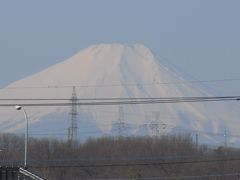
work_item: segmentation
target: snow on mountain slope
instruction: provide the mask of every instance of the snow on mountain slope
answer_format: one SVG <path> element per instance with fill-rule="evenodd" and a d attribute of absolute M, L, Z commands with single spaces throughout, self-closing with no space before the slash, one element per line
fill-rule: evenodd
<path fill-rule="evenodd" d="M 29 77 L 23 79 L 13 83 L 0 91 L 0 98 L 63 98 L 70 99 L 72 92 L 72 87 L 76 85 L 76 89 L 78 98 L 95 98 L 162 97 L 181 97 L 204 96 L 210 96 L 210 95 L 196 88 L 161 64 L 154 56 L 149 49 L 140 44 L 136 44 L 132 46 L 127 46 L 119 44 L 102 44 L 98 45 L 94 45 L 81 51 L 67 60 L 46 69 Z M 159 127 L 160 133 L 181 130 L 187 130 L 216 133 L 224 132 L 225 127 L 229 132 L 237 134 L 238 127 L 236 125 L 238 114 L 226 103 L 190 103 L 168 104 L 140 105 L 123 105 L 123 113 L 119 113 L 119 106 L 86 106 L 78 107 L 78 131 L 79 136 L 83 137 L 105 134 L 116 134 L 118 128 L 116 123 L 121 115 L 124 121 L 126 134 L 152 134 L 151 122 L 155 120 L 164 125 Z M 52 107 L 26 107 L 30 121 L 30 133 L 41 132 L 59 133 L 66 134 L 70 121 L 69 111 L 70 107 Z M 24 127 L 22 115 L 11 107 L 2 107 L 0 110 L 1 117 L 0 122 L 0 127 L 1 131 L 10 132 L 17 132 Z M 18 103 L 15 101 L 2 101 L 2 103 Z M 182 82 L 180 83 L 171 83 L 167 84 L 167 82 Z M 21 103 L 25 103 L 29 101 L 21 101 Z"/>

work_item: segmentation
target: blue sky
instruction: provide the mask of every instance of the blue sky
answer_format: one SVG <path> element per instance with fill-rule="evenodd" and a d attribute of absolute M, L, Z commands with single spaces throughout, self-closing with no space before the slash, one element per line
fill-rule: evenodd
<path fill-rule="evenodd" d="M 150 48 L 156 56 L 163 58 L 164 64 L 174 65 L 181 73 L 186 74 L 193 79 L 201 80 L 224 79 L 240 78 L 240 22 L 239 24 L 240 13 L 239 9 L 240 5 L 240 0 L 43 0 L 39 1 L 29 0 L 0 0 L 0 87 L 3 87 L 17 80 L 37 72 L 49 66 L 64 60 L 80 50 L 93 44 L 104 43 L 122 43 L 126 44 L 141 43 Z M 219 94 L 230 95 L 240 95 L 240 81 L 230 81 L 232 82 L 212 83 L 206 84 L 213 89 L 217 90 Z"/>

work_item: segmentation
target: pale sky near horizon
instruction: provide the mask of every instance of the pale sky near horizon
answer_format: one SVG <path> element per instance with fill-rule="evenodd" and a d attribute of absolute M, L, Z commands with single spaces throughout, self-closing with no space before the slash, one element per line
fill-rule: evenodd
<path fill-rule="evenodd" d="M 0 87 L 3 87 L 15 81 L 40 71 L 56 63 L 63 61 L 82 49 L 94 44 L 105 43 L 121 43 L 128 44 L 141 43 L 150 49 L 157 57 L 162 58 L 165 64 L 174 65 L 179 71 L 189 75 L 192 79 L 199 80 L 207 80 L 240 79 L 240 25 L 239 21 L 240 15 L 240 0 L 43 0 L 39 1 L 35 0 L 0 0 Z M 223 82 L 207 83 L 207 86 L 218 91 L 222 95 L 240 95 L 240 81 L 225 81 Z"/>

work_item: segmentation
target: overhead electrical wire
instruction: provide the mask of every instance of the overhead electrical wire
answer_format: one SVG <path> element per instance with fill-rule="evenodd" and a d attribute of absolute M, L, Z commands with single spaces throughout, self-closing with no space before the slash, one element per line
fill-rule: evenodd
<path fill-rule="evenodd" d="M 78 98 L 73 100 L 78 101 L 99 101 L 97 100 L 103 101 L 122 100 L 187 100 L 206 99 L 234 99 L 232 98 L 239 99 L 240 101 L 240 96 L 197 96 L 195 97 L 125 97 L 117 98 L 113 97 L 109 98 Z M 0 101 L 67 101 L 72 100 L 69 98 L 0 98 Z"/>
<path fill-rule="evenodd" d="M 210 174 L 202 175 L 182 176 L 166 176 L 162 177 L 164 176 L 152 177 L 141 177 L 143 178 L 138 177 L 137 179 L 139 180 L 160 180 L 177 179 L 201 179 L 205 178 L 203 179 L 213 178 L 228 177 L 232 177 L 234 176 L 238 178 L 240 177 L 240 173 L 223 173 L 225 174 L 221 173 L 222 174 L 217 173 L 219 174 Z M 86 179 L 89 180 L 137 180 L 135 179 L 137 178 L 112 178 L 108 179 L 104 178 L 106 179 Z"/>
<path fill-rule="evenodd" d="M 142 104 L 150 104 L 171 103 L 175 103 L 196 102 L 207 102 L 228 101 L 236 101 L 240 100 L 240 96 L 223 96 L 221 97 L 182 97 L 160 98 L 102 98 L 76 99 L 75 105 L 84 106 L 100 106 L 113 105 Z M 0 103 L 0 107 L 6 107 L 13 106 L 17 104 L 23 106 L 72 106 L 72 102 L 56 102 L 36 103 L 37 102 L 31 103 L 26 103 L 17 102 L 13 103 Z M 0 101 L 60 101 L 67 100 L 69 101 L 69 99 L 0 99 Z"/>
<path fill-rule="evenodd" d="M 240 78 L 230 78 L 228 79 L 217 79 L 207 80 L 203 80 L 183 81 L 179 80 L 181 81 L 165 82 L 158 82 L 140 83 L 134 83 L 116 84 L 110 84 L 92 85 L 82 85 L 78 84 L 72 85 L 57 85 L 39 86 L 14 86 L 10 87 L 0 88 L 0 90 L 21 89 L 51 89 L 66 88 L 70 88 L 74 87 L 78 88 L 82 88 L 101 87 L 120 87 L 139 86 L 148 86 L 161 85 L 165 85 L 182 84 L 186 84 L 205 83 L 210 83 L 225 82 L 240 81 Z"/>
<path fill-rule="evenodd" d="M 199 79 L 194 75 L 190 73 L 185 70 L 181 69 L 183 68 L 179 66 L 174 63 L 172 59 L 169 59 L 169 57 L 165 57 L 161 55 L 156 52 L 154 52 L 154 54 L 162 65 L 162 62 L 165 62 L 166 66 L 164 65 L 162 66 L 165 66 L 164 70 L 169 73 L 169 72 L 172 72 L 175 76 L 175 77 L 181 81 L 182 80 L 181 77 L 186 77 L 189 79 L 189 78 L 192 80 L 188 80 L 191 82 L 200 84 L 201 86 L 210 90 L 215 93 L 220 94 L 218 89 L 215 87 L 209 86 L 208 82 L 209 83 L 214 83 L 221 82 L 219 83 L 226 82 L 236 81 L 240 80 L 239 78 L 218 79 L 206 80 L 201 80 Z M 171 71 L 167 68 L 165 67 L 170 67 L 171 69 Z M 203 92 L 204 92 L 203 90 L 199 89 L 200 90 Z M 182 74 L 179 74 L 180 73 Z"/>
<path fill-rule="evenodd" d="M 188 164 L 208 163 L 224 162 L 231 161 L 240 161 L 240 158 L 222 158 L 220 159 L 210 159 L 190 160 L 170 161 L 164 161 L 158 162 L 160 161 L 144 162 L 128 162 L 104 163 L 91 163 L 87 164 L 86 162 L 68 161 L 61 160 L 53 161 L 55 160 L 42 161 L 38 161 L 39 165 L 31 165 L 30 161 L 29 163 L 29 167 L 34 168 L 47 168 L 45 167 L 52 168 L 60 168 L 73 167 L 88 168 L 107 167 L 120 167 L 139 166 L 151 166 L 170 165 L 176 165 L 181 164 L 179 165 Z M 42 163 L 47 163 L 45 164 L 40 164 Z"/>

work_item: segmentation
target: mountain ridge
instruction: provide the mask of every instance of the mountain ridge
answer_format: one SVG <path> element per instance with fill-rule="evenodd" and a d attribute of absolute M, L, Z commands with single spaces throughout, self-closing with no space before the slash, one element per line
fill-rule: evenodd
<path fill-rule="evenodd" d="M 102 44 L 91 46 L 82 50 L 66 60 L 50 67 L 40 72 L 11 84 L 1 91 L 0 97 L 23 98 L 71 98 L 73 85 L 77 88 L 77 96 L 80 98 L 111 98 L 122 97 L 126 98 L 143 97 L 174 97 L 209 96 L 210 94 L 203 92 L 161 64 L 161 61 L 155 58 L 151 51 L 142 44 L 137 44 L 130 46 L 118 44 Z M 125 105 L 123 108 L 124 123 L 132 127 L 127 131 L 137 135 L 142 135 L 141 128 L 144 124 L 148 124 L 148 128 L 144 130 L 150 136 L 153 132 L 149 125 L 154 121 L 158 122 L 158 130 L 162 133 L 172 132 L 178 128 L 202 131 L 209 131 L 215 133 L 223 132 L 227 128 L 231 132 L 236 133 L 237 127 L 233 124 L 237 122 L 237 118 L 227 110 L 228 108 L 222 104 L 218 103 L 211 104 L 203 103 L 183 103 L 179 104 L 135 105 Z M 91 107 L 78 107 L 79 115 L 78 125 L 90 124 L 98 134 L 106 135 L 117 134 L 116 129 L 113 134 L 113 125 L 117 123 L 120 115 L 119 106 L 114 106 L 108 107 L 104 106 L 98 107 L 95 106 Z M 30 126 L 44 129 L 48 128 L 51 132 L 51 127 L 56 129 L 63 128 L 65 133 L 69 125 L 69 117 L 68 113 L 71 107 L 30 107 L 27 109 L 31 119 Z M 4 120 L 0 121 L 6 127 L 4 131 L 15 131 L 24 127 L 19 118 L 19 113 L 15 112 L 10 108 L 7 110 L 1 110 L 0 113 L 9 113 Z M 160 127 L 161 122 L 167 124 L 167 128 Z M 59 121 L 52 116 L 59 116 Z M 172 83 L 166 84 L 169 82 L 182 82 L 180 83 Z M 135 114 L 136 116 L 128 116 L 128 114 Z M 39 127 L 35 124 L 44 124 Z M 103 113 L 107 111 L 115 113 Z M 229 117 L 231 117 L 231 123 L 229 123 Z M 15 127 L 13 122 L 16 122 Z"/>

